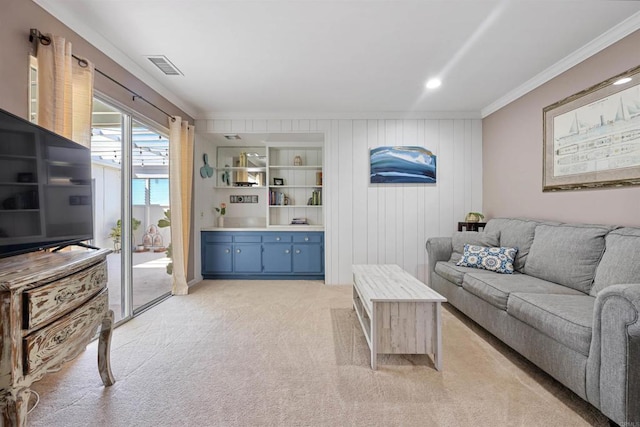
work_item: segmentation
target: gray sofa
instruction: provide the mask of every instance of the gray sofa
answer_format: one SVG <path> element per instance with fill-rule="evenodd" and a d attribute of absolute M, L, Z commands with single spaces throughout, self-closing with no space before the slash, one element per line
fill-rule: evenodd
<path fill-rule="evenodd" d="M 490 220 L 482 233 L 458 232 L 453 237 L 428 239 L 429 286 L 447 298 L 448 302 L 598 409 L 611 420 L 620 425 L 640 425 L 640 228 L 628 228 L 599 225 L 565 224 L 522 219 L 499 218 Z M 513 274 L 502 274 L 487 270 L 456 266 L 466 243 L 487 246 L 516 247 L 518 251 L 515 258 Z"/>

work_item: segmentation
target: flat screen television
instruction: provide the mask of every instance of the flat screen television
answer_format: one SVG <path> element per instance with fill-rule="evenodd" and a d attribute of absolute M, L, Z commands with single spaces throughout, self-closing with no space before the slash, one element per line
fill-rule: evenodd
<path fill-rule="evenodd" d="M 42 249 L 79 243 L 93 238 L 93 212 L 90 149 L 5 111 L 0 109 L 0 258 Z"/>

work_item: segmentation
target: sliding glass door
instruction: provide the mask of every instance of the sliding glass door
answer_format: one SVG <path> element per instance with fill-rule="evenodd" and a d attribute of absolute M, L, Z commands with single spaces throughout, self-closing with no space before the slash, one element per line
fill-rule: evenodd
<path fill-rule="evenodd" d="M 163 131 L 145 123 L 134 115 L 112 105 L 107 101 L 94 98 L 92 133 L 92 170 L 94 185 L 94 245 L 101 247 L 111 248 L 114 252 L 108 256 L 110 307 L 114 310 L 116 321 L 127 318 L 168 296 L 171 288 L 171 277 L 165 269 L 169 261 L 166 252 L 170 238 L 170 232 L 163 219 L 169 209 L 168 176 L 168 139 Z"/>
<path fill-rule="evenodd" d="M 134 313 L 145 308 L 157 299 L 167 295 L 171 291 L 172 277 L 167 271 L 167 266 L 170 260 L 167 256 L 167 249 L 170 242 L 170 232 L 167 226 L 169 206 L 169 173 L 168 138 L 151 127 L 133 119 L 132 124 L 132 143 L 131 212 L 136 224 L 140 224 L 133 235 L 134 249 L 132 260 L 133 309 Z"/>

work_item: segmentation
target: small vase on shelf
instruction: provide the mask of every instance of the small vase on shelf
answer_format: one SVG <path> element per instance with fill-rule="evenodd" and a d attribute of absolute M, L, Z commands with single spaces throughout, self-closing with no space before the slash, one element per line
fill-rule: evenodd
<path fill-rule="evenodd" d="M 218 216 L 217 221 L 217 225 L 219 228 L 223 228 L 224 226 L 224 216 Z"/>

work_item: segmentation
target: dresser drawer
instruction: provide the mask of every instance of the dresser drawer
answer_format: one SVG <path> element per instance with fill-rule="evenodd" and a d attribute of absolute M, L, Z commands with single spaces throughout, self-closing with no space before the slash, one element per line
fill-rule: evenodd
<path fill-rule="evenodd" d="M 106 287 L 107 279 L 107 263 L 103 261 L 91 267 L 43 286 L 24 292 L 25 302 L 25 322 L 24 329 L 30 330 L 45 325 L 65 313 L 79 306 Z"/>
<path fill-rule="evenodd" d="M 24 362 L 23 369 L 25 375 L 35 375 L 44 374 L 48 368 L 55 367 L 66 361 L 70 360 L 84 350 L 100 326 L 108 310 L 108 291 L 105 289 L 81 307 L 64 316 L 50 325 L 29 335 L 23 339 L 24 343 Z"/>

